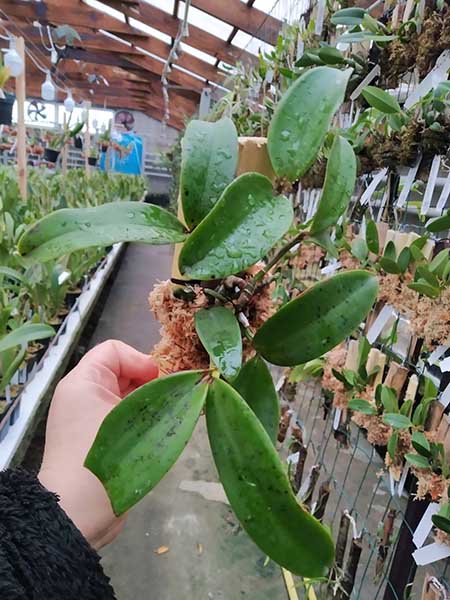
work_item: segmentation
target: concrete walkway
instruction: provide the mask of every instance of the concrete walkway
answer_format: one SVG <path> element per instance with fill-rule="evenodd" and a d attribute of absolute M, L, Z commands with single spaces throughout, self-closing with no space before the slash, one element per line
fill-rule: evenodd
<path fill-rule="evenodd" d="M 279 568 L 271 562 L 265 565 L 265 557 L 240 528 L 228 505 L 222 488 L 219 483 L 210 452 L 203 418 L 201 418 L 193 437 L 175 466 L 150 495 L 138 504 L 129 516 L 127 527 L 118 540 L 103 551 L 103 566 L 111 578 L 119 600 L 285 600 L 287 595 Z M 108 338 L 120 339 L 143 351 L 148 351 L 159 338 L 159 326 L 148 309 L 147 293 L 158 279 L 166 279 L 170 273 L 172 250 L 167 247 L 151 247 L 135 244 L 129 246 L 92 340 L 92 346 Z M 167 546 L 168 552 L 159 554 L 154 551 Z"/>

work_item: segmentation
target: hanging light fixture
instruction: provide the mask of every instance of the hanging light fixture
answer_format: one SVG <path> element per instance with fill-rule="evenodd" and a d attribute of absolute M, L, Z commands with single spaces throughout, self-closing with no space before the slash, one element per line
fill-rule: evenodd
<path fill-rule="evenodd" d="M 10 38 L 10 46 L 6 53 L 4 57 L 4 65 L 10 70 L 11 76 L 16 77 L 22 74 L 24 68 L 23 61 L 17 51 L 15 46 L 15 42 L 14 38 Z"/>
<path fill-rule="evenodd" d="M 41 95 L 44 100 L 49 101 L 54 101 L 56 94 L 56 90 L 51 78 L 51 75 L 49 71 L 47 71 L 46 79 L 45 80 L 41 87 Z"/>
<path fill-rule="evenodd" d="M 72 91 L 68 90 L 66 99 L 64 101 L 64 106 L 68 113 L 72 113 L 75 107 L 75 102 L 72 95 Z"/>

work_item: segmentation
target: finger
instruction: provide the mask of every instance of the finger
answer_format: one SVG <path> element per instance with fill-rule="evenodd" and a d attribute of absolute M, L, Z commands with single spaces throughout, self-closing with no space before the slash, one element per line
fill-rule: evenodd
<path fill-rule="evenodd" d="M 88 352 L 79 363 L 78 367 L 81 369 L 85 367 L 105 367 L 113 373 L 117 380 L 134 380 L 138 385 L 150 381 L 158 376 L 158 368 L 154 360 L 147 355 L 138 351 L 132 347 L 118 340 L 110 340 L 100 344 Z"/>

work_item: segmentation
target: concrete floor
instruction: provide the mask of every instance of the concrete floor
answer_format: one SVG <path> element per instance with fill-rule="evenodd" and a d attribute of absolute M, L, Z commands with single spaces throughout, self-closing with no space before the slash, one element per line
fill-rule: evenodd
<path fill-rule="evenodd" d="M 246 598 L 253 600 L 284 600 L 287 596 L 279 568 L 271 562 L 265 565 L 265 557 L 240 528 L 228 506 L 217 476 L 210 452 L 203 418 L 202 417 L 191 441 L 174 467 L 151 494 L 137 505 L 130 514 L 126 529 L 117 540 L 103 551 L 103 564 L 106 572 L 111 578 L 119 600 L 238 600 Z M 92 340 L 91 346 L 110 338 L 120 339 L 143 351 L 149 351 L 159 338 L 159 326 L 149 311 L 147 300 L 149 290 L 158 279 L 169 277 L 173 250 L 166 246 L 152 247 L 136 244 L 129 246 Z M 169 552 L 157 555 L 154 550 L 167 545 Z"/>

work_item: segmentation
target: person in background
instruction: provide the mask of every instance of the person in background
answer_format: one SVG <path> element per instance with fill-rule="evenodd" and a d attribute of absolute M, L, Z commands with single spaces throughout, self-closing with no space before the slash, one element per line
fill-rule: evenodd
<path fill-rule="evenodd" d="M 108 600 L 116 598 L 108 578 L 103 572 L 97 550 L 114 540 L 124 526 L 125 516 L 118 518 L 114 515 L 107 495 L 101 483 L 83 464 L 88 451 L 104 418 L 122 398 L 138 387 L 158 376 L 158 368 L 150 357 L 119 341 L 106 341 L 87 353 L 79 363 L 57 386 L 49 411 L 43 462 L 37 478 L 21 469 L 9 469 L 0 473 L 0 600 Z"/>

